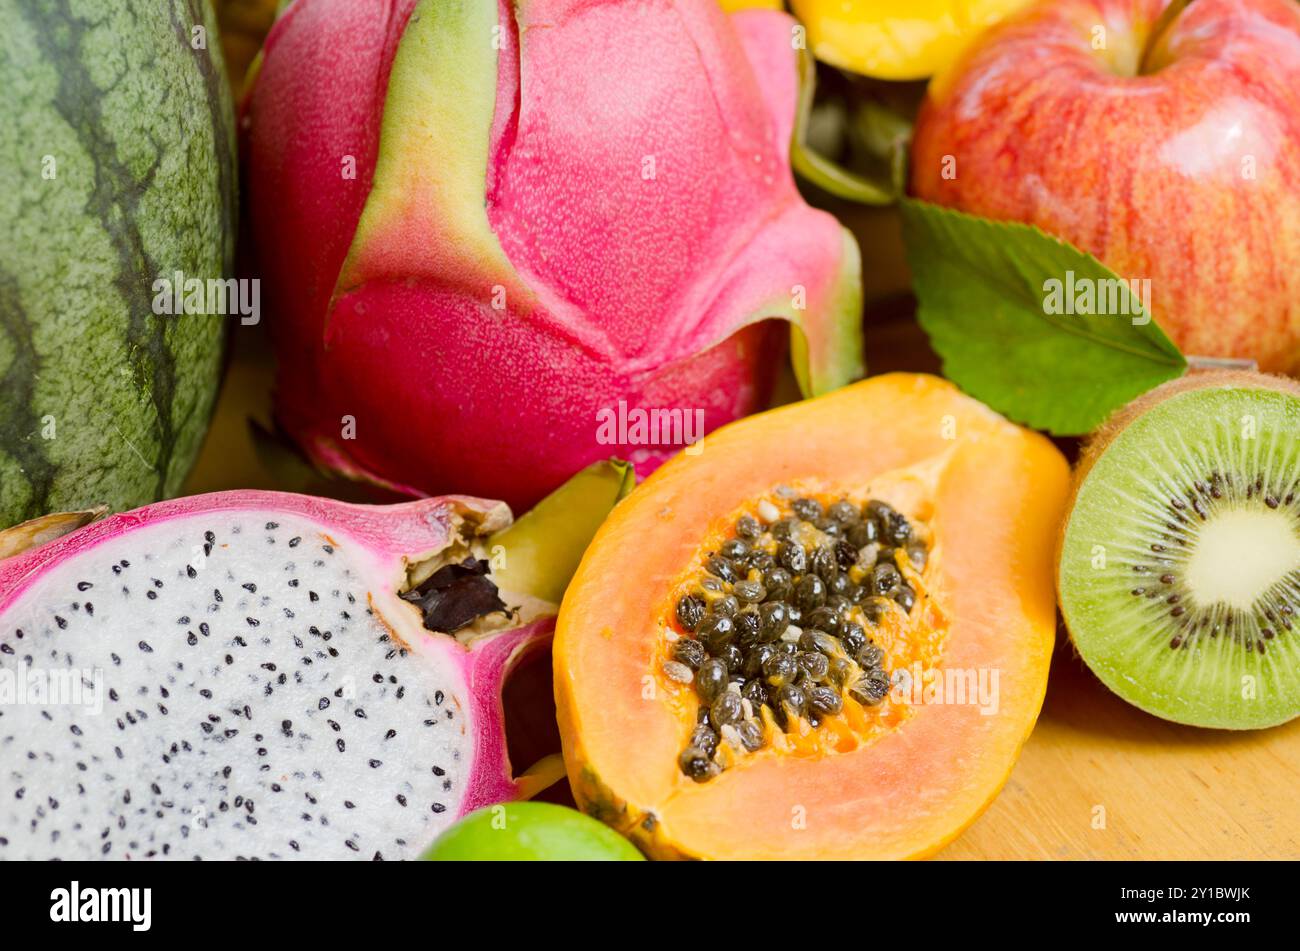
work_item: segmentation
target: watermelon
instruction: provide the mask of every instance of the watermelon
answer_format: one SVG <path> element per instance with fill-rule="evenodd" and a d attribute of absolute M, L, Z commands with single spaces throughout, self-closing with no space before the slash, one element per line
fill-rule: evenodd
<path fill-rule="evenodd" d="M 0 528 L 48 512 L 104 504 L 123 510 L 176 494 L 195 459 L 211 415 L 219 379 L 224 327 L 239 318 L 205 310 L 172 316 L 158 304 L 160 281 L 217 281 L 233 272 L 236 172 L 232 108 L 213 15 L 208 0 L 0 0 L 0 267 Z"/>

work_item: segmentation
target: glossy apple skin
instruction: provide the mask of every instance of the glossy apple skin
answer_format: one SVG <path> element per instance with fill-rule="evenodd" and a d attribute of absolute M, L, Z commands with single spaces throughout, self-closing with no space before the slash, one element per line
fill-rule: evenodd
<path fill-rule="evenodd" d="M 935 79 L 918 119 L 912 157 L 911 192 L 918 197 L 984 217 L 1030 222 L 1086 250 L 1126 278 L 1149 279 L 1153 316 L 1186 354 L 1255 358 L 1265 371 L 1300 370 L 1300 4 L 1292 0 L 1198 0 L 1180 12 L 1147 53 L 1146 69 L 1137 68 L 1166 3 L 1160 0 L 1045 0 L 990 31 L 950 73 Z M 1106 50 L 1093 49 L 1095 29 L 1103 24 Z"/>

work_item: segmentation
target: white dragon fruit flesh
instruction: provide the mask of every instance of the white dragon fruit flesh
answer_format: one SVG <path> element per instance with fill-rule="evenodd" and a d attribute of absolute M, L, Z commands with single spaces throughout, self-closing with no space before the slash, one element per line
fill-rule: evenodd
<path fill-rule="evenodd" d="M 501 692 L 504 677 L 522 654 L 550 638 L 555 606 L 533 596 L 497 589 L 491 569 L 493 535 L 511 523 L 506 505 L 456 496 L 390 506 L 359 506 L 288 494 L 247 491 L 178 499 L 106 519 L 0 564 L 0 859 L 407 858 L 415 856 L 446 826 L 478 806 L 519 797 L 505 746 Z"/>

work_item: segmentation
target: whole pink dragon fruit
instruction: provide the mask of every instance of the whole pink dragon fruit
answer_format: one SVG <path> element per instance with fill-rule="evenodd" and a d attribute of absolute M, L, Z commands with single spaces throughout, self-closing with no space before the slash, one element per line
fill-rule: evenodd
<path fill-rule="evenodd" d="M 524 506 L 594 459 L 621 454 L 643 473 L 708 430 L 766 404 L 789 329 L 796 376 L 806 394 L 831 389 L 861 374 L 859 257 L 855 242 L 832 216 L 807 207 L 795 188 L 787 158 L 798 90 L 794 22 L 781 12 L 749 11 L 727 16 L 710 0 L 297 0 L 272 29 L 245 112 L 247 175 L 256 244 L 271 302 L 279 360 L 278 419 L 318 463 L 418 495 L 463 487 Z"/>
<path fill-rule="evenodd" d="M 527 517 L 513 524 L 506 505 L 465 497 L 432 498 L 394 506 L 359 506 L 293 494 L 241 491 L 178 499 L 117 515 L 0 562 L 0 818 L 0 859 L 103 858 L 404 858 L 417 856 L 444 827 L 478 806 L 516 798 L 563 774 L 559 762 L 513 780 L 505 744 L 501 690 L 511 666 L 550 638 L 557 599 L 586 542 L 547 552 L 545 569 L 508 556 L 547 545 Z M 582 473 L 551 500 L 592 533 L 622 487 L 623 473 L 599 466 Z"/>

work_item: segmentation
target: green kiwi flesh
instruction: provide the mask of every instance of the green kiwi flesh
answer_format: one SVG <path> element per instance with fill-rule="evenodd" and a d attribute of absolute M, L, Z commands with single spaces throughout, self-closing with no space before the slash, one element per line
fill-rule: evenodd
<path fill-rule="evenodd" d="M 1292 382 L 1245 373 L 1217 374 L 1206 382 L 1167 384 L 1110 429 L 1081 466 L 1074 502 L 1062 536 L 1057 580 L 1061 610 L 1079 655 L 1110 689 L 1139 708 L 1172 721 L 1206 727 L 1250 729 L 1276 725 L 1300 714 L 1300 394 Z"/>

